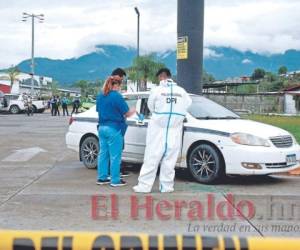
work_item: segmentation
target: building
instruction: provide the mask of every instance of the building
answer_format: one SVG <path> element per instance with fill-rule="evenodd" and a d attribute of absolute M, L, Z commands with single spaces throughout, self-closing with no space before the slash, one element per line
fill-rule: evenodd
<path fill-rule="evenodd" d="M 16 79 L 12 87 L 11 88 L 11 83 L 8 74 L 4 72 L 0 72 L 0 90 L 4 93 L 20 94 L 25 93 L 31 93 L 32 78 L 31 74 L 21 72 L 16 78 Z M 49 96 L 53 94 L 51 88 L 53 81 L 54 80 L 50 77 L 35 75 L 34 74 L 33 81 L 33 89 L 34 95 L 39 95 L 37 96 L 44 95 Z M 76 89 L 60 88 L 56 89 L 61 93 L 63 93 L 71 96 L 75 96 L 80 94 L 80 90 Z"/>
<path fill-rule="evenodd" d="M 10 83 L 9 85 L 8 85 L 0 82 L 0 92 L 4 93 L 5 94 L 12 92 L 11 91 Z"/>
<path fill-rule="evenodd" d="M 284 111 L 287 114 L 291 114 L 293 115 L 300 114 L 300 84 L 298 84 L 298 85 L 284 89 Z"/>
<path fill-rule="evenodd" d="M 5 93 L 9 93 L 18 94 L 25 93 L 23 92 L 29 93 L 31 92 L 31 88 L 32 80 L 31 74 L 29 74 L 21 72 L 21 73 L 17 75 L 16 79 L 11 88 L 11 82 L 8 73 L 4 72 L 0 72 L 0 90 Z M 34 85 L 33 89 L 35 94 L 40 94 L 40 92 L 44 89 L 48 89 L 51 85 L 53 81 L 52 78 L 43 76 L 34 75 L 33 80 Z"/>

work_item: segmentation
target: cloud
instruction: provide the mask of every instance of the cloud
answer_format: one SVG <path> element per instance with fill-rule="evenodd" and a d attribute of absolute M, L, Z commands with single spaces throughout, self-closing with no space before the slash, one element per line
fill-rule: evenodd
<path fill-rule="evenodd" d="M 298 25 L 300 18 L 298 14 L 300 10 L 300 1 L 288 0 L 290 1 L 270 0 L 256 0 L 249 1 L 223 1 L 228 3 L 222 5 L 221 1 L 205 1 L 211 4 L 206 8 L 205 29 L 205 42 L 207 46 L 229 46 L 244 51 L 249 50 L 260 53 L 281 53 L 290 48 L 300 49 L 300 37 L 299 33 L 300 29 Z"/>
<path fill-rule="evenodd" d="M 0 51 L 1 55 L 0 62 L 0 68 L 7 67 L 30 57 L 31 41 L 31 26 L 29 22 L 21 23 L 21 16 L 24 11 L 45 14 L 45 22 L 42 24 L 36 23 L 35 51 L 36 56 L 62 59 L 76 57 L 95 50 L 95 46 L 99 44 L 115 44 L 136 47 L 136 30 L 137 18 L 133 8 L 137 5 L 141 13 L 141 29 L 140 44 L 142 53 L 175 49 L 176 43 L 176 0 L 163 1 L 155 0 L 74 0 L 70 1 L 64 0 L 12 0 L 8 3 L 2 0 L 0 4 L 0 36 L 1 42 Z M 282 53 L 288 49 L 300 49 L 300 1 L 296 0 L 206 0 L 204 41 L 205 47 L 216 46 L 228 46 L 243 51 L 249 50 L 259 53 Z M 206 49 L 203 54 L 209 57 L 218 57 L 215 51 Z"/>
<path fill-rule="evenodd" d="M 251 60 L 246 58 L 247 59 L 242 60 L 242 64 L 251 64 L 253 62 Z"/>
<path fill-rule="evenodd" d="M 215 51 L 212 49 L 208 48 L 204 48 L 203 53 L 204 58 L 219 58 L 223 56 L 223 54 L 220 54 Z"/>

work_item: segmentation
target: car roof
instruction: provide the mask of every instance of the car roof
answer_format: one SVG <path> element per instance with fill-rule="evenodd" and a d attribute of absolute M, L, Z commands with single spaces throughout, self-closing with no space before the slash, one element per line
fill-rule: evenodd
<path fill-rule="evenodd" d="M 126 97 L 126 96 L 130 97 L 131 96 L 148 96 L 150 95 L 150 91 L 142 91 L 138 92 L 125 92 L 121 94 Z M 198 95 L 189 93 L 190 96 L 200 96 Z"/>
<path fill-rule="evenodd" d="M 144 92 L 141 91 L 139 92 L 127 92 L 121 93 L 125 96 L 129 96 L 144 95 L 149 95 L 150 93 L 150 91 L 142 91 Z"/>

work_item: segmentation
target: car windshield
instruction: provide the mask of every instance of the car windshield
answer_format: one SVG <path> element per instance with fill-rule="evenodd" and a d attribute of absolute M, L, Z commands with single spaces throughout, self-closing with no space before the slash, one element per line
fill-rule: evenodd
<path fill-rule="evenodd" d="M 191 96 L 192 100 L 192 104 L 188 111 L 194 117 L 198 119 L 239 119 L 240 117 L 236 114 L 228 109 L 204 97 L 200 96 Z"/>
<path fill-rule="evenodd" d="M 19 96 L 17 95 L 6 95 L 6 98 L 10 100 L 17 100 Z"/>

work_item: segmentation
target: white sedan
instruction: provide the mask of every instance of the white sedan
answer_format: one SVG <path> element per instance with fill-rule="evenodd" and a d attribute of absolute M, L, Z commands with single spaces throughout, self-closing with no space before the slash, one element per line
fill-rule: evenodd
<path fill-rule="evenodd" d="M 276 127 L 253 121 L 242 119 L 235 113 L 216 103 L 202 96 L 191 95 L 193 102 L 185 119 L 183 137 L 177 139 L 182 141 L 182 149 L 175 167 L 182 168 L 188 168 L 195 180 L 201 183 L 212 183 L 218 181 L 225 175 L 265 175 L 290 171 L 300 166 L 300 147 L 294 137 L 286 131 Z M 97 126 L 98 122 L 98 115 L 94 106 L 90 110 L 72 117 L 70 121 L 69 130 L 66 135 L 67 147 L 79 152 L 79 158 L 87 168 L 96 168 L 99 149 Z M 125 146 L 122 157 L 123 162 L 143 163 L 146 140 L 147 125 L 151 115 L 147 105 L 149 93 L 145 92 L 124 94 L 125 99 L 130 107 L 135 106 L 138 112 L 144 115 L 145 119 L 142 121 L 135 115 L 127 119 L 128 127 L 125 137 Z"/>

